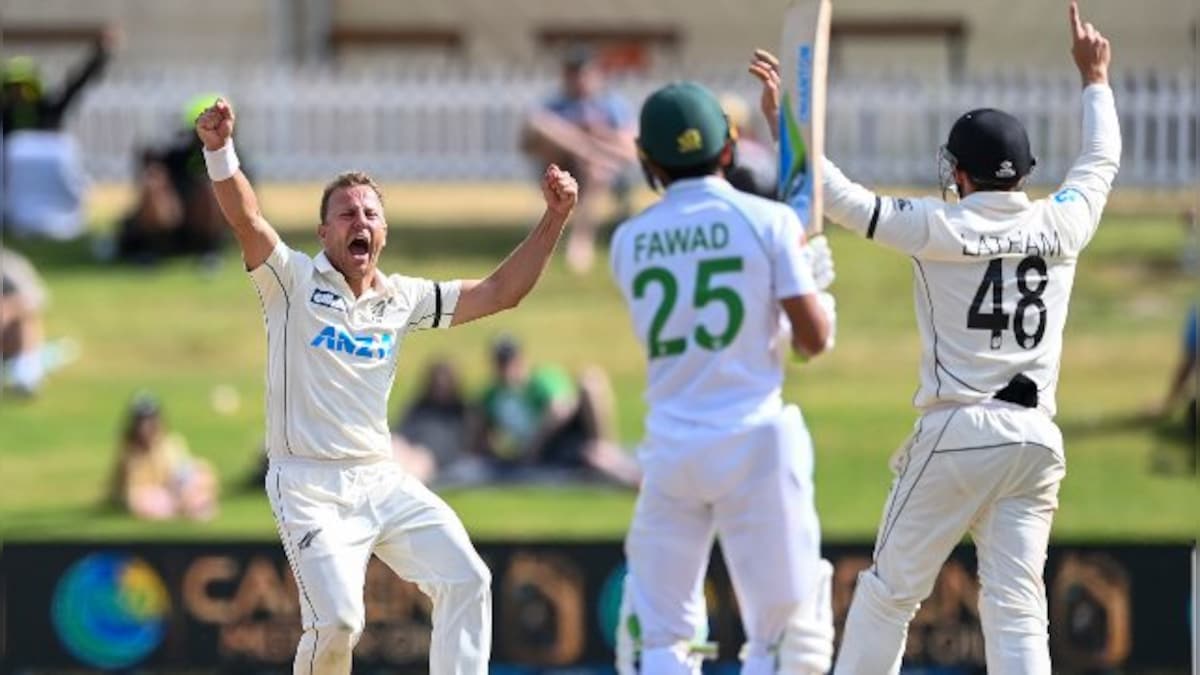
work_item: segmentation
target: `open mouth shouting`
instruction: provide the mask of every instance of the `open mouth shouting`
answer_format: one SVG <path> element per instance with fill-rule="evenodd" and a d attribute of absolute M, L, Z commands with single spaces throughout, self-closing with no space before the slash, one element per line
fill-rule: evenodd
<path fill-rule="evenodd" d="M 348 244 L 348 251 L 352 260 L 358 264 L 365 264 L 370 260 L 371 250 L 371 232 L 368 230 L 363 230 L 353 235 Z"/>

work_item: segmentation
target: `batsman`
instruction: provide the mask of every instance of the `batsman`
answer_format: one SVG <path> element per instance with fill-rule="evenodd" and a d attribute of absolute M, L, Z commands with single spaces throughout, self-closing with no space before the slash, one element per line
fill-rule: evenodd
<path fill-rule="evenodd" d="M 799 408 L 782 400 L 783 356 L 789 350 L 810 359 L 832 345 L 833 305 L 825 289 L 834 275 L 828 249 L 807 247 L 799 218 L 787 205 L 735 190 L 723 177 L 735 153 L 735 137 L 715 95 L 696 83 L 669 84 L 649 97 L 641 110 L 638 149 L 650 186 L 665 191 L 660 201 L 618 227 L 611 246 L 611 267 L 648 360 L 646 437 L 637 454 L 645 475 L 626 542 L 628 616 L 619 628 L 618 642 L 633 643 L 641 674 L 684 675 L 700 672 L 695 630 L 705 615 L 701 587 L 715 536 L 719 536 L 747 634 L 742 672 L 751 675 L 827 673 L 833 655 L 829 587 L 832 569 L 820 556 L 820 531 L 814 503 L 812 443 Z"/>

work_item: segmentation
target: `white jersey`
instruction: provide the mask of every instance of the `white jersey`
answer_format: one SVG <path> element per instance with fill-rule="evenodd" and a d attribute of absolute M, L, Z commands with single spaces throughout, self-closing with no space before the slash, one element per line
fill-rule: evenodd
<path fill-rule="evenodd" d="M 315 259 L 279 243 L 265 262 L 249 273 L 260 294 L 266 324 L 268 353 L 266 399 L 268 456 L 325 459 L 377 459 L 391 457 L 391 441 L 387 422 L 388 400 L 394 377 L 400 343 L 408 331 L 449 326 L 459 295 L 459 282 L 437 283 L 428 280 L 378 273 L 373 286 L 356 299 L 342 276 L 321 252 Z"/>
<path fill-rule="evenodd" d="M 922 410 L 944 403 L 974 403 L 990 398 L 1020 373 L 1033 380 L 1038 388 L 1038 408 L 1053 416 L 1065 324 L 1077 257 L 1093 236 L 1119 165 L 1121 139 L 1112 91 L 1107 85 L 1091 85 L 1083 93 L 1083 151 L 1058 191 L 1046 199 L 1032 201 L 1022 192 L 976 192 L 953 204 L 930 198 L 908 199 L 881 197 L 850 181 L 830 162 L 825 163 L 824 192 L 826 215 L 833 221 L 912 256 L 915 279 L 914 295 L 923 350 L 919 388 L 913 403 Z"/>
<path fill-rule="evenodd" d="M 728 430 L 756 423 L 782 411 L 783 367 L 779 350 L 790 348 L 780 331 L 782 311 L 777 300 L 817 292 L 802 246 L 802 228 L 794 212 L 784 205 L 738 191 L 722 178 L 710 177 L 675 181 L 659 202 L 619 226 L 611 244 L 611 265 L 617 283 L 631 311 L 634 328 L 648 355 L 647 432 L 652 435 L 682 428 Z"/>

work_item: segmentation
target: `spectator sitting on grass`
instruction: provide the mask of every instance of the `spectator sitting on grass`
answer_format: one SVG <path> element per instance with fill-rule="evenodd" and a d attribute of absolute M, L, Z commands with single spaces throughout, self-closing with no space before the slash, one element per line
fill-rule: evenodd
<path fill-rule="evenodd" d="M 147 264 L 175 255 L 196 255 L 208 266 L 216 263 L 218 254 L 228 241 L 228 234 L 208 177 L 203 156 L 203 145 L 194 131 L 195 120 L 220 95 L 205 94 L 192 98 L 182 113 L 180 130 L 170 142 L 161 147 L 144 149 L 139 156 L 136 188 L 138 195 L 136 207 L 120 222 L 115 254 L 123 261 Z"/>
<path fill-rule="evenodd" d="M 502 337 L 493 344 L 494 379 L 483 395 L 481 406 L 481 422 L 476 432 L 476 445 L 500 467 L 518 477 L 547 476 L 543 469 L 565 470 L 576 478 L 601 478 L 634 487 L 639 481 L 639 472 L 633 459 L 612 442 L 612 393 L 607 377 L 599 368 L 587 368 L 577 384 L 563 369 L 544 365 L 530 369 L 517 343 L 509 337 Z M 538 469 L 532 472 L 522 470 L 531 467 Z"/>
<path fill-rule="evenodd" d="M 29 397 L 37 393 L 47 373 L 73 360 L 77 356 L 78 348 L 73 341 L 65 339 L 47 343 L 44 338 L 43 312 L 47 302 L 48 294 L 36 270 L 26 258 L 0 246 L 0 355 L 3 365 L 3 384 L 5 389 L 20 396 Z"/>
<path fill-rule="evenodd" d="M 580 183 L 580 200 L 566 244 L 567 261 L 571 270 L 580 273 L 586 272 L 593 266 L 599 217 L 597 199 L 611 191 L 619 199 L 627 199 L 630 186 L 626 172 L 636 164 L 635 120 L 625 99 L 605 86 L 603 69 L 590 48 L 578 46 L 568 51 L 563 62 L 561 91 L 528 114 L 521 135 L 521 150 L 541 164 L 556 163 L 571 172 Z"/>
<path fill-rule="evenodd" d="M 208 520 L 216 515 L 218 484 L 211 466 L 205 461 L 192 457 L 183 438 L 166 430 L 158 402 L 147 394 L 139 394 L 131 405 L 122 437 L 118 460 L 112 481 L 110 498 L 112 502 L 138 518 L 150 520 L 177 518 Z"/>
<path fill-rule="evenodd" d="M 469 429 L 473 428 L 474 411 L 465 402 L 459 376 L 453 365 L 447 360 L 439 359 L 429 365 L 421 388 L 391 431 L 395 456 L 408 472 L 426 484 L 447 485 L 460 485 L 482 482 L 488 478 L 489 471 L 484 461 L 472 453 L 469 441 Z"/>
<path fill-rule="evenodd" d="M 8 58 L 0 68 L 0 128 L 4 183 L 3 217 L 6 233 L 68 240 L 83 234 L 85 222 L 83 204 L 87 183 L 78 146 L 70 135 L 62 130 L 63 118 L 84 87 L 102 71 L 117 41 L 117 32 L 107 29 L 98 36 L 89 59 L 80 69 L 69 75 L 65 84 L 55 91 L 47 91 L 36 61 L 24 56 Z"/>

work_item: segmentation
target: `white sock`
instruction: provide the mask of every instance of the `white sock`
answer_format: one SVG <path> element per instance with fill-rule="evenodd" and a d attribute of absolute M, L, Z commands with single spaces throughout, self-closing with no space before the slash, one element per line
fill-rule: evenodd
<path fill-rule="evenodd" d="M 10 360 L 7 369 L 7 380 L 12 386 L 31 391 L 36 390 L 44 377 L 45 371 L 40 350 L 21 353 Z"/>

